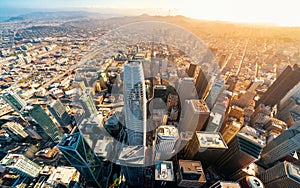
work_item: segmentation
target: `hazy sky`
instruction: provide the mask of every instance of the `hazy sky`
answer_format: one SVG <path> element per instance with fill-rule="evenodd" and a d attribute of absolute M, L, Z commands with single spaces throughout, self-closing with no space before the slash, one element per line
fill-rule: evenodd
<path fill-rule="evenodd" d="M 296 0 L 204 0 L 129 0 L 0 0 L 0 8 L 10 7 L 21 8 L 101 8 L 105 7 L 116 8 L 143 8 L 173 10 L 174 13 L 196 18 L 204 19 L 219 20 L 243 22 L 264 22 L 290 26 L 300 26 L 300 13 L 298 3 L 300 6 L 300 1 Z"/>

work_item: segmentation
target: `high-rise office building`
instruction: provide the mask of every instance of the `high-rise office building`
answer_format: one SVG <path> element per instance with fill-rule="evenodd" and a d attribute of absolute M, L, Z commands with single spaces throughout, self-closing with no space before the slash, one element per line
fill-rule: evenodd
<path fill-rule="evenodd" d="M 86 142 L 81 133 L 78 132 L 76 133 L 68 136 L 63 139 L 57 146 L 62 153 L 66 159 L 72 166 L 76 168 L 85 179 L 87 182 L 97 187 L 101 187 L 102 184 L 105 178 L 102 176 L 106 169 L 104 165 L 102 164 L 101 159 L 96 156 L 93 151 Z"/>
<path fill-rule="evenodd" d="M 179 152 L 185 154 L 187 149 L 188 149 L 188 144 L 193 137 L 194 133 L 194 131 L 186 131 L 184 132 L 180 132 L 180 137 L 176 145 L 176 151 L 181 151 Z"/>
<path fill-rule="evenodd" d="M 270 106 L 267 106 L 263 104 L 259 104 L 255 109 L 254 113 L 251 116 L 251 124 L 254 125 L 260 125 L 264 124 L 268 122 L 271 115 L 271 110 L 272 110 Z"/>
<path fill-rule="evenodd" d="M 179 188 L 180 187 L 195 188 L 200 187 L 206 183 L 206 178 L 200 161 L 184 160 L 179 160 L 177 175 L 177 180 Z"/>
<path fill-rule="evenodd" d="M 284 122 L 275 118 L 270 118 L 268 122 L 267 123 L 263 125 L 264 130 L 269 131 L 267 132 L 271 131 L 275 131 L 273 130 L 280 132 L 280 133 L 285 131 L 286 129 L 287 131 L 287 124 Z"/>
<path fill-rule="evenodd" d="M 10 170 L 22 176 L 25 176 L 33 178 L 39 177 L 38 176 L 42 168 L 37 164 L 30 160 L 24 156 L 20 154 L 7 154 L 1 161 L 1 162 L 0 166 L 6 168 L 4 169 Z"/>
<path fill-rule="evenodd" d="M 140 145 L 138 146 L 123 146 L 122 150 L 119 156 L 119 161 L 124 174 L 126 180 L 126 184 L 130 186 L 131 187 L 141 187 L 146 184 L 145 183 L 145 168 L 143 167 L 147 166 L 146 162 L 150 163 L 150 165 L 153 161 L 149 157 L 147 161 L 145 161 L 145 153 L 146 147 Z"/>
<path fill-rule="evenodd" d="M 143 66 L 140 61 L 129 61 L 124 64 L 124 74 L 123 85 L 124 103 L 125 119 L 127 138 L 127 142 L 129 146 L 125 147 L 123 146 L 122 152 L 120 153 L 119 160 L 125 175 L 126 180 L 127 184 L 133 187 L 140 187 L 144 185 L 145 177 L 144 164 L 145 166 L 146 138 L 146 132 L 147 108 L 146 89 L 144 77 Z"/>
<path fill-rule="evenodd" d="M 24 127 L 18 123 L 14 122 L 5 122 L 7 123 L 3 124 L 1 128 L 5 130 L 10 136 L 10 137 L 16 141 L 21 141 L 28 137 L 28 134 L 24 131 Z"/>
<path fill-rule="evenodd" d="M 173 162 L 171 161 L 162 161 L 155 164 L 155 187 L 161 187 L 159 186 L 166 187 L 175 187 L 175 176 L 173 168 Z"/>
<path fill-rule="evenodd" d="M 207 105 L 209 108 L 211 110 L 215 104 L 219 96 L 224 90 L 225 89 L 224 86 L 224 80 L 217 80 L 212 86 L 207 97 L 205 99 L 205 103 L 206 101 Z"/>
<path fill-rule="evenodd" d="M 177 90 L 179 97 L 180 102 L 181 104 L 181 108 L 184 108 L 185 102 L 185 100 L 190 99 L 195 99 L 195 95 L 196 93 L 195 91 L 194 78 L 193 78 L 186 77 L 179 81 L 179 82 Z"/>
<path fill-rule="evenodd" d="M 80 172 L 73 167 L 67 166 L 59 166 L 55 167 L 49 166 L 44 166 L 43 170 L 42 168 L 41 176 L 39 180 L 42 180 L 40 184 L 39 183 L 39 187 L 76 187 L 76 184 L 79 185 L 80 179 Z M 45 176 L 49 177 L 48 179 L 44 179 Z"/>
<path fill-rule="evenodd" d="M 197 64 L 190 63 L 189 66 L 189 68 L 187 72 L 188 76 L 193 78 L 195 74 L 197 68 Z"/>
<path fill-rule="evenodd" d="M 297 118 L 293 118 L 291 114 L 300 114 L 300 97 L 292 97 L 288 99 L 284 102 L 281 102 L 277 112 L 277 118 L 278 118 L 284 121 L 289 124 L 289 126 L 293 125 L 290 123 L 292 119 L 296 119 Z"/>
<path fill-rule="evenodd" d="M 283 98 L 293 87 L 299 83 L 300 73 L 300 69 L 299 65 L 296 64 L 292 67 L 289 65 L 280 75 L 275 81 L 262 96 L 259 100 L 257 104 L 258 105 L 263 103 L 264 104 L 272 106 L 279 103 Z"/>
<path fill-rule="evenodd" d="M 80 99 L 82 106 L 85 112 L 84 111 L 84 116 L 87 117 L 91 116 L 97 113 L 97 110 L 94 102 L 91 95 L 87 94 L 85 94 L 81 96 Z"/>
<path fill-rule="evenodd" d="M 66 108 L 61 102 L 60 100 L 56 100 L 47 105 L 48 110 L 49 110 L 53 117 L 54 117 L 61 127 L 64 127 L 69 125 L 71 121 L 71 118 L 69 114 L 67 113 Z"/>
<path fill-rule="evenodd" d="M 220 181 L 219 181 L 215 183 L 208 188 L 241 188 L 240 184 L 236 182 Z"/>
<path fill-rule="evenodd" d="M 179 126 L 179 130 L 180 132 L 189 131 L 200 131 L 204 126 L 209 116 L 210 112 L 206 104 L 203 100 L 186 100 L 185 102 L 184 109 L 182 113 L 183 114 L 183 118 L 180 119 Z"/>
<path fill-rule="evenodd" d="M 207 132 L 203 132 L 199 131 L 201 132 L 195 132 L 195 133 L 191 141 L 189 142 L 185 156 L 186 159 L 201 161 L 202 164 L 204 168 L 206 168 L 215 162 L 220 156 L 227 148 L 227 146 L 220 133 Z"/>
<path fill-rule="evenodd" d="M 195 86 L 199 99 L 203 99 L 206 96 L 208 84 L 209 83 L 205 73 L 200 67 L 199 70 L 195 85 Z"/>
<path fill-rule="evenodd" d="M 228 145 L 228 149 L 224 152 L 214 164 L 216 171 L 220 173 L 226 177 L 229 177 L 234 174 L 239 172 L 241 170 L 249 165 L 259 159 L 261 153 L 264 146 L 264 141 L 249 134 L 243 132 L 239 132 L 227 145 Z"/>
<path fill-rule="evenodd" d="M 279 163 L 263 172 L 259 174 L 259 177 L 263 182 L 267 188 L 278 188 L 289 187 L 293 188 L 300 187 L 300 167 L 291 163 L 290 163 L 286 161 Z"/>
<path fill-rule="evenodd" d="M 210 115 L 208 123 L 206 129 L 207 132 L 218 132 L 220 130 L 223 123 L 224 116 L 223 115 L 216 112 L 211 112 Z"/>
<path fill-rule="evenodd" d="M 33 108 L 28 111 L 29 114 L 37 123 L 50 138 L 55 142 L 60 142 L 63 136 L 63 135 L 59 130 L 58 128 L 54 123 L 49 116 L 45 111 L 40 105 L 35 105 Z"/>
<path fill-rule="evenodd" d="M 178 130 L 175 126 L 169 125 L 162 125 L 158 127 L 157 131 L 156 146 L 156 150 L 157 152 L 161 152 L 172 153 L 175 148 L 175 145 L 177 141 L 179 138 Z"/>
<path fill-rule="evenodd" d="M 147 112 L 146 107 L 147 101 L 145 91 L 145 83 L 143 70 L 142 63 L 138 61 L 129 61 L 124 64 L 124 79 L 123 88 L 124 98 L 125 118 L 126 130 L 128 137 L 127 141 L 129 145 L 141 145 L 145 146 L 146 140 L 146 128 Z"/>
<path fill-rule="evenodd" d="M 300 124 L 296 124 L 288 129 L 288 130 L 282 133 L 277 137 L 269 143 L 266 146 L 263 150 L 262 154 L 261 155 L 261 161 L 264 165 L 268 166 L 272 164 L 282 158 L 286 156 L 295 151 L 300 149 Z"/>
<path fill-rule="evenodd" d="M 153 89 L 154 93 L 154 98 L 161 98 L 165 100 L 166 98 L 167 87 L 163 85 L 155 85 Z"/>
<path fill-rule="evenodd" d="M 281 106 L 285 103 L 291 98 L 299 98 L 300 96 L 300 81 L 296 86 L 292 87 L 294 88 L 290 90 L 280 102 L 279 105 L 279 109 L 283 108 Z"/>
<path fill-rule="evenodd" d="M 27 102 L 22 99 L 16 94 L 12 92 L 7 92 L 5 93 L 4 93 L 2 97 L 16 112 L 22 115 L 23 113 L 23 111 L 27 104 L 25 103 Z"/>
<path fill-rule="evenodd" d="M 179 135 L 178 130 L 175 126 L 169 125 L 162 125 L 157 128 L 156 144 L 156 159 L 159 160 L 167 160 L 171 158 L 176 153 L 175 148 L 177 142 L 179 138 Z"/>
<path fill-rule="evenodd" d="M 228 144 L 234 137 L 239 131 L 243 125 L 242 126 L 241 122 L 233 121 L 228 121 L 224 126 L 221 131 L 222 136 L 225 142 Z"/>
<path fill-rule="evenodd" d="M 263 188 L 265 187 L 262 181 L 258 178 L 254 176 L 246 176 L 241 179 L 237 181 L 240 183 L 240 184 L 242 188 Z"/>

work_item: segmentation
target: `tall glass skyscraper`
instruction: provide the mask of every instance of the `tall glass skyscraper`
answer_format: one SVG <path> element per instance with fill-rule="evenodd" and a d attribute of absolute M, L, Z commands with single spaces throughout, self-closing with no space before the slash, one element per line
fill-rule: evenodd
<path fill-rule="evenodd" d="M 124 83 L 123 90 L 124 96 L 125 118 L 125 122 L 127 130 L 128 140 L 128 144 L 133 146 L 137 145 L 141 145 L 146 146 L 146 126 L 147 112 L 146 107 L 147 102 L 145 90 L 145 83 L 143 70 L 142 63 L 138 61 L 128 61 L 124 66 Z"/>
<path fill-rule="evenodd" d="M 58 128 L 54 123 L 49 116 L 40 105 L 35 105 L 33 108 L 28 111 L 29 114 L 37 123 L 51 139 L 55 142 L 60 142 L 63 136 L 63 135 L 59 130 Z"/>
<path fill-rule="evenodd" d="M 128 184 L 133 187 L 140 187 L 144 184 L 145 174 L 143 166 L 145 163 L 146 137 L 146 127 L 147 109 L 147 105 L 144 75 L 142 63 L 138 61 L 129 61 L 124 64 L 123 95 L 124 93 L 124 104 L 125 120 L 127 136 L 127 143 L 129 146 L 123 148 L 121 153 L 119 157 L 126 180 Z"/>
<path fill-rule="evenodd" d="M 72 166 L 76 168 L 85 179 L 87 182 L 97 187 L 101 187 L 101 181 L 104 181 L 103 177 L 101 176 L 101 172 L 105 172 L 105 168 L 104 168 L 100 159 L 96 156 L 95 155 L 93 151 L 89 146 L 81 134 L 81 133 L 78 132 L 76 133 L 68 136 L 63 139 L 57 146 L 64 156 Z"/>
<path fill-rule="evenodd" d="M 5 92 L 7 93 L 3 94 L 2 98 L 17 112 L 22 115 L 23 113 L 23 111 L 26 106 L 26 101 L 25 101 L 22 99 L 16 94 L 12 92 Z"/>

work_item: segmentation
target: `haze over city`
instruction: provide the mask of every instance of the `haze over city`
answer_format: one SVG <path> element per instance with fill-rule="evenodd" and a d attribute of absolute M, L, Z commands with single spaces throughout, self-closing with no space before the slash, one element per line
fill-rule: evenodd
<path fill-rule="evenodd" d="M 102 11 L 108 13 L 110 8 L 112 12 L 114 9 L 124 10 L 123 14 L 133 15 L 145 13 L 149 13 L 151 15 L 181 15 L 198 19 L 217 20 L 235 22 L 246 23 L 273 24 L 281 26 L 300 26 L 300 17 L 298 14 L 298 6 L 299 4 L 297 0 L 249 0 L 245 1 L 235 0 L 187 0 L 183 1 L 179 0 L 125 0 L 74 0 L 67 0 L 63 1 L 57 0 L 48 1 L 32 0 L 22 1 L 24 0 L 2 0 L 0 3 L 0 8 L 2 8 L 4 12 L 10 10 L 5 10 L 7 8 L 17 8 L 22 12 L 20 9 L 32 9 L 27 11 L 43 9 L 53 10 L 58 9 L 83 9 L 98 12 Z"/>

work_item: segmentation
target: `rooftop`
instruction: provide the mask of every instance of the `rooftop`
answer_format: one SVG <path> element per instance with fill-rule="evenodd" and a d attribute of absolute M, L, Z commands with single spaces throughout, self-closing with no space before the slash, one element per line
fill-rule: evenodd
<path fill-rule="evenodd" d="M 160 181 L 174 181 L 174 176 L 173 165 L 172 161 L 164 161 L 157 163 L 155 166 L 155 180 Z"/>
<path fill-rule="evenodd" d="M 159 127 L 158 128 L 157 132 L 158 136 L 163 137 L 178 137 L 178 130 L 175 126 L 169 125 L 162 125 Z"/>
<path fill-rule="evenodd" d="M 194 109 L 194 111 L 199 112 L 209 112 L 209 110 L 206 104 L 203 100 L 190 100 Z"/>
<path fill-rule="evenodd" d="M 297 181 L 298 182 L 300 182 L 300 167 L 295 165 L 291 163 L 288 163 L 286 169 L 287 167 L 287 171 L 290 177 L 291 178 Z"/>
<path fill-rule="evenodd" d="M 196 132 L 196 134 L 200 143 L 200 147 L 207 148 L 221 148 L 226 149 L 227 147 L 227 146 L 220 133 L 210 132 Z"/>
<path fill-rule="evenodd" d="M 134 166 L 135 165 L 139 166 L 144 164 L 145 156 L 145 150 L 144 146 L 124 146 L 122 151 L 119 156 L 119 159 L 120 163 L 132 165 Z"/>
<path fill-rule="evenodd" d="M 240 132 L 237 134 L 239 138 L 242 138 L 258 145 L 262 147 L 266 146 L 265 145 L 265 141 L 259 138 L 257 138 L 257 137 L 245 132 Z"/>
<path fill-rule="evenodd" d="M 80 173 L 73 167 L 68 167 L 60 166 L 54 169 L 53 170 L 46 183 L 47 184 L 53 185 L 60 184 L 66 185 L 70 184 L 71 181 L 79 181 L 79 179 Z"/>
<path fill-rule="evenodd" d="M 201 162 L 200 161 L 184 160 L 179 160 L 180 171 L 182 178 L 182 179 L 186 180 L 202 182 L 206 182 L 205 174 L 204 173 Z"/>

